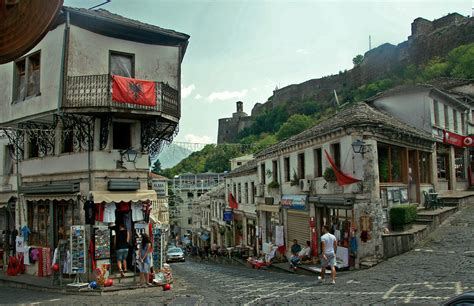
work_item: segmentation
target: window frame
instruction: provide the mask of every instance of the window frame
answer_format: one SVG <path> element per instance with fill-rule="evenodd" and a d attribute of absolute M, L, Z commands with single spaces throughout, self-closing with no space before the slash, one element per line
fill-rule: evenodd
<path fill-rule="evenodd" d="M 439 126 L 440 126 L 439 108 L 439 103 L 438 101 L 434 99 L 433 102 L 434 121 L 434 125 Z"/>
<path fill-rule="evenodd" d="M 298 165 L 298 178 L 301 179 L 305 179 L 306 174 L 305 171 L 305 154 L 303 151 L 302 153 L 298 153 L 297 157 Z"/>
<path fill-rule="evenodd" d="M 132 68 L 131 74 L 131 78 L 135 78 L 135 54 L 126 52 L 113 50 L 109 50 L 109 68 L 108 66 L 109 75 L 112 75 L 111 69 L 112 65 L 112 56 L 115 55 L 122 56 L 131 57 L 132 61 L 131 70 Z"/>
<path fill-rule="evenodd" d="M 13 84 L 12 95 L 12 104 L 21 102 L 37 96 L 41 96 L 41 53 L 41 49 L 26 55 L 18 59 L 13 62 L 13 79 L 12 86 Z M 39 72 L 40 78 L 39 76 L 38 92 L 30 95 L 29 92 L 29 88 L 30 66 L 31 64 L 29 59 L 36 56 L 40 57 L 39 58 Z M 25 85 L 25 89 L 26 93 L 23 99 L 20 99 L 19 87 L 20 83 L 19 78 L 18 65 L 20 62 L 24 62 Z"/>
<path fill-rule="evenodd" d="M 323 176 L 322 161 L 322 148 L 316 148 L 313 150 L 314 158 L 314 172 L 315 178 L 321 177 Z"/>
<path fill-rule="evenodd" d="M 290 157 L 288 156 L 286 157 L 284 157 L 284 166 L 285 182 L 289 182 L 291 181 L 290 164 Z"/>

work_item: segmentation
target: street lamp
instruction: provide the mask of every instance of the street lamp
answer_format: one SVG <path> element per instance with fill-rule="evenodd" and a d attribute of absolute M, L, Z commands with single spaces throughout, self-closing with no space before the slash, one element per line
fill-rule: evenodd
<path fill-rule="evenodd" d="M 363 140 L 358 139 L 352 143 L 352 146 L 354 153 L 358 153 L 362 155 L 362 158 L 366 152 L 367 145 L 366 144 Z"/>
<path fill-rule="evenodd" d="M 122 161 L 123 161 L 123 157 L 125 154 L 127 162 L 133 162 L 133 164 L 136 160 L 138 153 L 135 149 L 131 148 L 128 149 L 120 152 Z"/>

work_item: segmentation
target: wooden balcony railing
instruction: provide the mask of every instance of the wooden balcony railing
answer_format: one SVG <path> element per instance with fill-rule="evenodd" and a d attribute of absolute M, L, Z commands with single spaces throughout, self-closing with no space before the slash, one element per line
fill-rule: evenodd
<path fill-rule="evenodd" d="M 157 94 L 157 106 L 147 106 L 132 104 L 116 102 L 111 99 L 111 78 L 107 73 L 102 75 L 67 76 L 66 97 L 62 106 L 66 108 L 109 108 L 135 110 L 156 111 L 179 119 L 181 110 L 178 98 L 178 91 L 166 84 L 161 82 L 156 82 L 157 86 L 156 94 Z"/>

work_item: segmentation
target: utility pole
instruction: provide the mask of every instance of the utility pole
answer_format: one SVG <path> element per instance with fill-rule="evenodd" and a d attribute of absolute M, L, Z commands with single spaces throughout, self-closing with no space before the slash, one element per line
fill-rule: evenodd
<path fill-rule="evenodd" d="M 369 35 L 369 52 L 372 48 L 371 47 L 371 35 Z"/>

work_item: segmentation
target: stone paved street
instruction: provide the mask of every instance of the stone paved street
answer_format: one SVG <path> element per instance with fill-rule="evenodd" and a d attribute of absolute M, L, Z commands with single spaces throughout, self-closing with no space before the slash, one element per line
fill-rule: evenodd
<path fill-rule="evenodd" d="M 151 304 L 171 303 L 173 305 L 192 305 L 209 303 L 218 305 L 227 304 L 298 304 L 321 303 L 329 304 L 338 303 L 420 303 L 438 303 L 463 291 L 474 290 L 474 206 L 459 211 L 451 217 L 422 243 L 417 249 L 386 261 L 371 269 L 338 274 L 336 285 L 318 283 L 316 276 L 295 275 L 251 269 L 243 267 L 190 262 L 172 264 L 177 284 L 171 292 L 164 292 L 159 289 L 138 293 L 128 292 L 117 295 L 98 296 L 66 295 L 21 289 L 0 288 L 0 303 L 40 304 L 123 304 L 128 303 Z"/>

